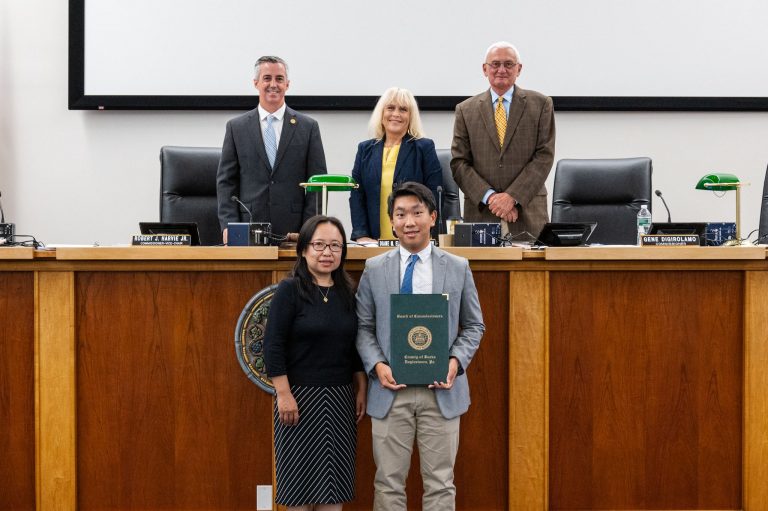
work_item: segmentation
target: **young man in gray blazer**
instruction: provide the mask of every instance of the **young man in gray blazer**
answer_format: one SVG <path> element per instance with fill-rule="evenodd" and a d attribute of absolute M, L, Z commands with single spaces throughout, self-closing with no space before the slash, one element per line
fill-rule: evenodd
<path fill-rule="evenodd" d="M 447 253 L 430 244 L 430 230 L 436 220 L 436 207 L 431 191 L 421 183 L 407 182 L 395 189 L 388 199 L 388 213 L 400 244 L 398 248 L 368 260 L 358 288 L 357 297 L 358 326 L 357 347 L 369 379 L 367 412 L 372 418 L 373 455 L 377 467 L 375 479 L 374 511 L 406 511 L 405 483 L 410 465 L 414 438 L 418 441 L 424 490 L 423 510 L 443 511 L 455 509 L 455 487 L 453 481 L 453 469 L 458 448 L 460 416 L 469 408 L 470 396 L 466 370 L 479 346 L 485 328 L 477 292 L 467 260 Z M 425 387 L 398 385 L 388 364 L 390 356 L 390 295 L 405 292 L 420 294 L 445 293 L 449 294 L 449 369 L 444 380 Z"/>
<path fill-rule="evenodd" d="M 227 223 L 232 222 L 246 222 L 250 220 L 249 214 L 230 198 L 237 196 L 252 213 L 254 222 L 270 222 L 274 234 L 298 233 L 305 220 L 316 214 L 317 193 L 305 194 L 299 183 L 306 182 L 311 175 L 326 173 L 326 161 L 317 121 L 288 107 L 285 103 L 285 94 L 290 85 L 287 63 L 278 57 L 265 56 L 258 59 L 255 68 L 254 84 L 259 93 L 259 104 L 257 108 L 231 120 L 227 124 L 217 176 L 218 214 L 225 244 L 227 240 Z"/>
<path fill-rule="evenodd" d="M 490 89 L 461 103 L 456 106 L 451 166 L 454 178 L 464 194 L 464 220 L 472 222 L 501 222 L 502 232 L 521 233 L 526 231 L 537 237 L 548 219 L 545 183 L 553 165 L 555 145 L 555 122 L 551 98 L 537 92 L 523 89 L 515 84 L 523 66 L 517 49 L 507 42 L 496 42 L 487 50 L 483 68 L 484 75 L 488 78 Z"/>

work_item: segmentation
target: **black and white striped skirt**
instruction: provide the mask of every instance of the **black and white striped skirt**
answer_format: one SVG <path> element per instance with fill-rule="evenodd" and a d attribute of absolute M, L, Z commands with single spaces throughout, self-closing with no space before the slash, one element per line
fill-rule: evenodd
<path fill-rule="evenodd" d="M 334 504 L 350 501 L 354 498 L 356 434 L 355 401 L 352 383 L 347 385 L 323 387 L 292 385 L 291 390 L 298 406 L 299 422 L 296 426 L 286 426 L 279 423 L 276 399 L 274 410 L 275 449 L 277 490 L 276 503 L 288 506 L 300 506 L 314 503 L 323 504 Z"/>

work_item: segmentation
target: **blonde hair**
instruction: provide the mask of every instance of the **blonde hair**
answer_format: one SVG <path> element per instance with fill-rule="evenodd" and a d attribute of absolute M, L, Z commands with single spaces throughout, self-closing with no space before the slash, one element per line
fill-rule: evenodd
<path fill-rule="evenodd" d="M 372 113 L 369 123 L 369 132 L 376 140 L 382 140 L 386 134 L 382 124 L 383 115 L 385 107 L 391 104 L 408 108 L 410 116 L 410 120 L 407 133 L 415 139 L 419 139 L 424 137 L 418 106 L 414 96 L 409 90 L 396 87 L 391 87 L 385 91 L 378 101 Z"/>

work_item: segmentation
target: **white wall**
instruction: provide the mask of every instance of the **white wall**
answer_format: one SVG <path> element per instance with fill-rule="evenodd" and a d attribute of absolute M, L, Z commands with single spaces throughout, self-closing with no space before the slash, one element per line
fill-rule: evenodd
<path fill-rule="evenodd" d="M 157 220 L 159 213 L 159 148 L 166 144 L 212 146 L 221 144 L 225 121 L 238 112 L 87 112 L 67 110 L 67 2 L 52 0 L 5 0 L 0 3 L 0 188 L 7 221 L 17 223 L 17 234 L 30 234 L 47 243 L 108 244 L 126 243 L 140 220 Z M 768 158 L 768 113 L 557 113 L 557 158 L 651 156 L 654 164 L 654 187 L 663 190 L 676 221 L 729 221 L 734 219 L 734 201 L 731 193 L 720 199 L 711 193 L 693 190 L 697 178 L 710 171 L 729 171 L 752 183 L 743 193 L 743 233 L 757 228 L 763 179 Z M 320 122 L 330 172 L 350 172 L 357 143 L 365 137 L 366 113 L 310 113 Z M 426 130 L 440 148 L 451 146 L 452 113 L 424 113 Z M 349 228 L 349 216 L 345 196 L 335 195 L 330 212 L 343 218 Z M 661 222 L 667 218 L 660 203 L 654 203 L 654 218 Z M 338 64 L 340 74 L 360 72 L 354 68 Z M 447 68 L 446 80 L 452 79 Z"/>

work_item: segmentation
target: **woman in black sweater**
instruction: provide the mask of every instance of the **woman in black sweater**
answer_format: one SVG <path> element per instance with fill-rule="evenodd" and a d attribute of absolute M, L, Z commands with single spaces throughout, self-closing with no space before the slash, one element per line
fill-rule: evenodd
<path fill-rule="evenodd" d="M 365 414 L 366 380 L 355 346 L 357 323 L 355 308 L 354 283 L 344 269 L 346 253 L 346 236 L 341 222 L 334 217 L 316 216 L 308 219 L 300 231 L 297 246 L 297 259 L 292 274 L 280 283 L 271 301 L 265 336 L 265 354 L 266 368 L 276 390 L 277 396 L 274 412 L 277 492 L 276 502 L 291 509 L 340 510 L 343 502 L 354 499 L 356 424 Z"/>

